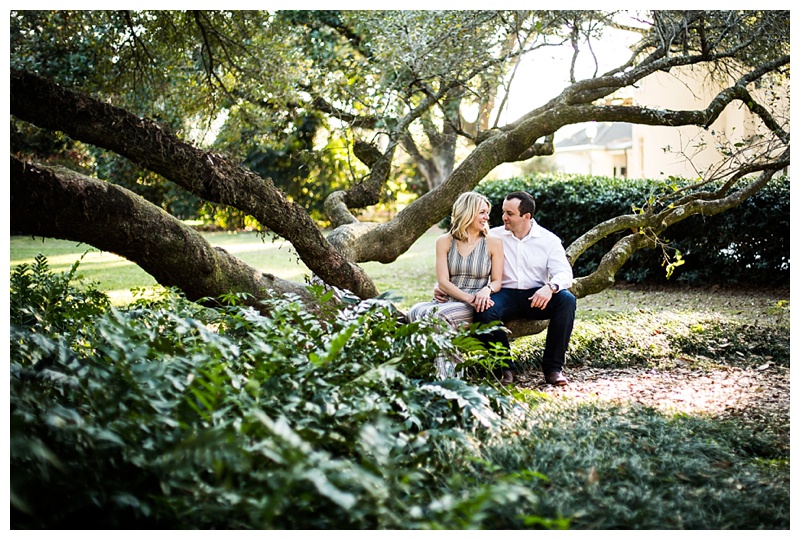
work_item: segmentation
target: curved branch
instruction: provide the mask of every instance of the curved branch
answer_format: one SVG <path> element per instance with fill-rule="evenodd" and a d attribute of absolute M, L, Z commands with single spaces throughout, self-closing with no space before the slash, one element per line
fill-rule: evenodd
<path fill-rule="evenodd" d="M 566 254 L 570 264 L 574 265 L 578 258 L 588 249 L 601 240 L 615 233 L 626 230 L 633 229 L 638 229 L 648 225 L 648 221 L 650 216 L 642 214 L 630 214 L 615 217 L 598 224 L 575 240 L 566 249 Z"/>
<path fill-rule="evenodd" d="M 552 155 L 554 152 L 554 134 L 550 134 L 544 138 L 543 142 L 539 143 L 536 143 L 520 154 L 514 161 L 524 161 L 536 156 Z"/>
<path fill-rule="evenodd" d="M 354 154 L 371 169 L 366 179 L 345 191 L 341 200 L 347 208 L 363 208 L 377 203 L 380 199 L 381 192 L 391 173 L 391 165 L 397 143 L 392 141 L 383 154 L 375 147 L 359 140 L 354 147 Z"/>
<path fill-rule="evenodd" d="M 749 109 L 753 113 L 759 117 L 768 129 L 778 137 L 784 144 L 789 144 L 790 136 L 783 128 L 773 117 L 766 107 L 757 102 L 747 90 L 744 85 L 738 84 L 733 88 L 737 98 L 741 100 Z"/>
<path fill-rule="evenodd" d="M 619 270 L 635 252 L 643 248 L 655 246 L 655 241 L 647 235 L 635 233 L 627 236 L 618 241 L 603 257 L 596 270 L 587 276 L 577 278 L 570 289 L 577 298 L 597 293 L 611 286 L 615 281 L 615 275 Z"/>
<path fill-rule="evenodd" d="M 198 233 L 153 204 L 124 188 L 61 168 L 55 169 L 26 163 L 11 157 L 11 224 L 13 229 L 27 234 L 78 241 L 121 256 L 137 264 L 165 287 L 178 287 L 192 301 L 208 297 L 215 299 L 230 292 L 246 292 L 253 296 L 245 301 L 260 310 L 264 310 L 263 300 L 289 294 L 296 295 L 312 310 L 319 309 L 318 303 L 303 285 L 283 280 L 273 275 L 263 273 L 232 256 L 222 249 L 213 247 Z"/>
<path fill-rule="evenodd" d="M 242 209 L 274 232 L 290 241 L 308 268 L 327 283 L 352 292 L 362 298 L 374 297 L 378 291 L 363 269 L 349 263 L 327 242 L 316 224 L 302 207 L 284 198 L 271 181 L 243 168 L 220 155 L 202 151 L 182 141 L 155 123 L 89 97 L 69 91 L 28 73 L 13 70 L 11 78 L 11 112 L 19 118 L 45 128 L 64 132 L 72 138 L 111 150 L 170 180 L 206 200 Z"/>
<path fill-rule="evenodd" d="M 571 289 L 577 298 L 599 292 L 613 284 L 615 274 L 635 251 L 647 247 L 655 247 L 655 237 L 671 226 L 693 215 L 700 214 L 707 216 L 720 213 L 737 206 L 764 187 L 775 173 L 789 165 L 790 153 L 788 147 L 783 155 L 773 163 L 764 166 L 763 172 L 755 179 L 742 189 L 724 197 L 710 200 L 691 198 L 681 205 L 671 205 L 657 214 L 651 214 L 644 216 L 623 216 L 615 218 L 597 226 L 571 244 L 567 250 L 569 260 L 572 264 L 584 250 L 601 238 L 623 229 L 630 225 L 647 227 L 652 234 L 645 234 L 641 231 L 628 235 L 617 242 L 613 248 L 603 257 L 596 270 L 589 275 L 578 278 Z"/>
<path fill-rule="evenodd" d="M 598 121 L 622 121 L 646 125 L 680 126 L 685 125 L 696 125 L 708 128 L 719 116 L 728 104 L 737 99 L 743 102 L 752 111 L 760 117 L 767 127 L 771 129 L 784 143 L 788 143 L 789 136 L 774 119 L 765 107 L 758 105 L 746 89 L 744 85 L 753 79 L 752 72 L 743 77 L 732 86 L 724 89 L 713 98 L 705 109 L 688 111 L 658 110 L 644 107 L 628 106 L 610 106 L 577 105 L 575 110 L 580 111 Z M 786 56 L 772 63 L 772 69 L 758 70 L 764 74 L 788 63 L 790 57 Z"/>
<path fill-rule="evenodd" d="M 354 223 L 345 217 L 350 208 L 362 208 L 379 202 L 381 191 L 389 177 L 395 150 L 411 123 L 436 104 L 455 84 L 441 88 L 436 94 L 425 96 L 415 108 L 398 121 L 388 146 L 384 153 L 378 158 L 376 153 L 378 149 L 369 150 L 370 145 L 362 142 L 357 144 L 354 150 L 359 158 L 371 169 L 368 178 L 342 193 L 335 192 L 329 196 L 324 205 L 330 218 L 336 217 L 344 221 L 335 222 L 336 225 L 349 225 Z"/>

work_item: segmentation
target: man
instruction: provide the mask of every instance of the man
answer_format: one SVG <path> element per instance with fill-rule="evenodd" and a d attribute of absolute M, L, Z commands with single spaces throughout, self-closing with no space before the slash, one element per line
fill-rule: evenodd
<path fill-rule="evenodd" d="M 499 320 L 505 322 L 520 318 L 549 321 L 542 364 L 545 379 L 548 384 L 561 386 L 569 383 L 562 372 L 567 348 L 573 328 L 576 306 L 576 298 L 567 289 L 573 284 L 573 274 L 560 239 L 556 235 L 537 224 L 533 217 L 535 206 L 534 199 L 526 192 L 513 192 L 506 196 L 502 206 L 504 226 L 492 228 L 489 234 L 499 237 L 503 241 L 504 267 L 501 290 L 492 292 L 491 298 L 494 304 L 486 310 L 476 313 L 476 321 L 486 323 Z M 484 341 L 488 344 L 497 342 L 509 351 L 510 345 L 505 329 L 497 329 Z M 508 384 L 513 383 L 516 366 L 513 362 L 503 371 L 501 383 Z"/>

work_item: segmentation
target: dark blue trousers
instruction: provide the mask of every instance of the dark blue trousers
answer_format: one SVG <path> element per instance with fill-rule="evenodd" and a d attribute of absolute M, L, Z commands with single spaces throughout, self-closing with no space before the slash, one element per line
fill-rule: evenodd
<path fill-rule="evenodd" d="M 476 321 L 486 323 L 499 320 L 505 323 L 514 319 L 549 320 L 542 363 L 543 372 L 548 373 L 563 370 L 566 352 L 573 328 L 576 308 L 576 297 L 566 289 L 552 296 L 545 309 L 531 308 L 529 298 L 539 289 L 513 289 L 503 288 L 491 296 L 495 304 L 490 308 L 475 315 Z M 499 328 L 483 338 L 486 344 L 497 342 L 510 349 L 509 339 L 505 331 Z M 510 369 L 516 369 L 516 365 L 510 365 Z"/>

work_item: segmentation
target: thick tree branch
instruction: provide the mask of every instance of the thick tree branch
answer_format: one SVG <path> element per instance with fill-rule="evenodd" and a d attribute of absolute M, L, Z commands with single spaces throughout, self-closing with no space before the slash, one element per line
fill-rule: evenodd
<path fill-rule="evenodd" d="M 207 297 L 216 298 L 231 292 L 246 292 L 253 296 L 245 302 L 263 311 L 260 301 L 288 294 L 296 295 L 312 310 L 318 309 L 318 303 L 304 286 L 263 273 L 229 254 L 221 248 L 214 248 L 198 233 L 156 206 L 124 188 L 64 169 L 53 169 L 26 163 L 11 157 L 11 226 L 14 230 L 33 235 L 78 241 L 121 256 L 137 264 L 165 287 L 178 287 L 191 301 Z"/>
<path fill-rule="evenodd" d="M 45 128 L 64 132 L 72 138 L 111 150 L 172 181 L 206 200 L 239 208 L 250 214 L 271 230 L 290 241 L 306 265 L 325 282 L 350 291 L 363 298 L 374 297 L 378 292 L 370 278 L 358 267 L 349 263 L 329 244 L 305 210 L 284 198 L 269 179 L 264 179 L 217 154 L 203 151 L 183 142 L 154 123 L 88 97 L 71 92 L 30 74 L 14 70 L 11 77 L 11 112 L 19 118 Z"/>

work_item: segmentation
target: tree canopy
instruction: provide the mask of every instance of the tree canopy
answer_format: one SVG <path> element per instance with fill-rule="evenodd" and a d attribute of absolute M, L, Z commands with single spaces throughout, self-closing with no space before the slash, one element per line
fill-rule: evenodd
<path fill-rule="evenodd" d="M 636 250 L 652 246 L 664 229 L 692 215 L 723 212 L 751 196 L 789 165 L 789 124 L 759 89 L 789 82 L 789 11 L 657 11 L 632 13 L 578 11 L 11 11 L 11 82 L 12 143 L 12 229 L 26 233 L 78 240 L 129 257 L 165 285 L 181 287 L 191 299 L 212 296 L 222 289 L 252 292 L 255 300 L 286 292 L 303 293 L 303 288 L 265 274 L 210 246 L 169 215 L 130 192 L 108 184 L 131 169 L 99 168 L 100 156 L 117 155 L 197 199 L 234 208 L 254 218 L 261 227 L 290 241 L 311 271 L 325 283 L 369 299 L 380 292 L 358 263 L 395 261 L 423 233 L 447 215 L 457 195 L 476 186 L 494 167 L 552 153 L 554 133 L 561 127 L 593 120 L 664 126 L 710 126 L 726 107 L 742 103 L 761 127 L 760 135 L 734 144 L 735 153 L 701 174 L 696 188 L 597 225 L 567 248 L 571 262 L 603 237 L 627 231 L 592 273 L 579 277 L 573 289 L 578 297 L 598 292 L 613 283 L 615 273 Z M 510 122 L 502 123 L 503 98 L 514 81 L 515 67 L 526 54 L 564 46 L 573 51 L 569 84 L 557 95 Z M 703 70 L 720 90 L 698 110 L 673 110 L 608 104 L 606 99 L 654 74 L 689 68 Z M 576 59 L 587 55 L 596 61 L 593 45 L 614 29 L 636 35 L 629 59 L 615 68 L 586 77 L 575 70 Z M 391 184 L 410 168 L 425 181 L 424 193 L 387 222 L 366 222 L 356 216 L 392 193 Z M 82 158 L 66 160 L 70 172 L 47 162 L 59 149 L 68 148 Z M 326 237 L 318 225 L 321 219 L 333 229 Z"/>

